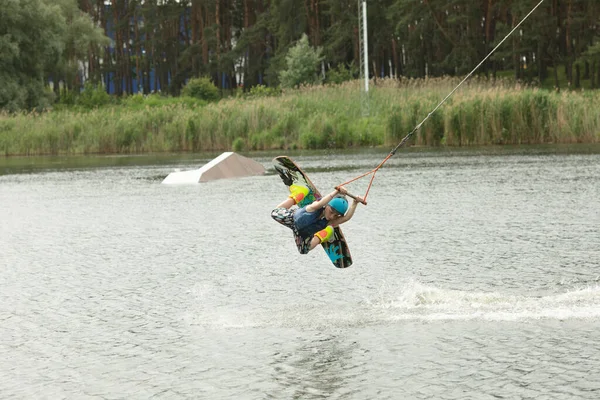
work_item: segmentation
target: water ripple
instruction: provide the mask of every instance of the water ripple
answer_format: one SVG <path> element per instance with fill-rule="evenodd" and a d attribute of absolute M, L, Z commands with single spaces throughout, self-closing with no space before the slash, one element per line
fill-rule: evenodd
<path fill-rule="evenodd" d="M 275 174 L 192 186 L 166 187 L 158 182 L 174 168 L 192 167 L 207 160 L 199 156 L 148 165 L 105 165 L 17 169 L 0 177 L 0 392 L 3 398 L 79 398 L 338 399 L 495 399 L 499 398 L 596 399 L 600 391 L 600 363 L 596 350 L 600 334 L 599 248 L 600 158 L 597 154 L 498 154 L 461 152 L 412 152 L 393 159 L 378 174 L 366 206 L 343 228 L 355 261 L 348 270 L 335 270 L 320 250 L 298 257 L 289 230 L 272 222 L 269 210 L 287 195 Z M 379 151 L 336 157 L 313 154 L 297 155 L 315 184 L 324 191 L 381 161 Z M 351 189 L 359 194 L 366 188 L 359 183 Z M 270 155 L 258 159 L 269 169 Z"/>

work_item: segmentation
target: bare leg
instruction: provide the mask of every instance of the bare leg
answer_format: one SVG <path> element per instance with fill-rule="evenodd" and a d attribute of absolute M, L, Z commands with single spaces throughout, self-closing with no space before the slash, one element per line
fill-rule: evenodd
<path fill-rule="evenodd" d="M 289 197 L 286 200 L 279 204 L 276 208 L 284 208 L 288 209 L 294 205 L 295 203 L 294 199 L 293 199 Z"/>
<path fill-rule="evenodd" d="M 326 228 L 316 233 L 315 234 L 311 240 L 309 250 L 311 250 L 321 243 L 330 240 L 334 233 L 334 228 L 330 225 L 329 224 Z"/>
<path fill-rule="evenodd" d="M 318 245 L 322 242 L 321 241 L 317 236 L 313 236 L 313 237 L 310 244 L 310 250 L 314 249 Z"/>

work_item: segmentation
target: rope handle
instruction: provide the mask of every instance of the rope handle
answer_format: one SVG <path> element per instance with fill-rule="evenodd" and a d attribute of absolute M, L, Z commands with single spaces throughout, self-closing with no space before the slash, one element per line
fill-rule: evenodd
<path fill-rule="evenodd" d="M 377 172 L 393 155 L 391 152 L 376 168 L 372 170 L 354 178 L 335 187 L 337 190 L 340 186 L 344 186 L 349 183 L 353 182 L 370 174 L 373 174 L 371 178 L 367 189 L 362 201 L 356 198 L 356 196 L 348 194 L 351 197 L 359 201 L 366 206 L 366 200 L 374 179 Z"/>
<path fill-rule="evenodd" d="M 367 202 L 363 199 L 346 191 L 345 195 L 352 198 L 352 199 L 356 200 L 361 203 L 365 205 L 367 205 Z M 340 186 L 336 186 L 335 189 L 339 191 Z"/>

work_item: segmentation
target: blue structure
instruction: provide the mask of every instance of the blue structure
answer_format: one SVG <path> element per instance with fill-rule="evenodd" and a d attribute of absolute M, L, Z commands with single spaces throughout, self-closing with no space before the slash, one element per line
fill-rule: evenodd
<path fill-rule="evenodd" d="M 105 34 L 110 38 L 111 42 L 108 48 L 110 54 L 114 57 L 115 49 L 114 45 L 115 41 L 115 35 L 111 9 L 111 5 L 105 5 L 105 15 L 107 15 L 106 30 Z M 156 70 L 150 69 L 148 78 L 146 80 L 149 84 L 149 92 L 157 92 L 168 88 L 161 88 L 160 81 L 156 79 Z M 115 75 L 112 71 L 104 74 L 103 80 L 107 91 L 110 94 L 115 94 L 116 89 L 115 80 Z M 144 84 L 144 79 L 139 77 L 134 77 L 132 80 L 132 86 L 133 94 L 143 92 Z M 133 47 L 128 44 L 126 50 L 127 56 L 132 57 L 137 56 L 133 51 L 132 53 Z M 128 84 L 124 78 L 121 83 L 121 87 L 126 89 Z M 167 81 L 168 86 L 171 82 L 171 74 L 168 72 Z M 138 23 L 144 19 L 142 17 L 138 17 L 138 21 L 131 20 L 131 23 Z M 134 65 L 131 72 L 135 75 L 137 71 Z M 144 42 L 145 36 L 142 32 L 140 39 Z M 145 50 L 142 45 L 142 54 L 145 54 Z M 186 8 L 186 13 L 190 11 Z M 183 20 L 181 26 L 184 27 Z M 145 70 L 140 72 L 144 74 Z M 185 16 L 181 16 L 182 20 Z"/>
<path fill-rule="evenodd" d="M 173 80 L 170 71 L 167 76 L 167 83 L 163 82 L 163 87 L 161 87 L 160 80 L 156 79 L 156 72 L 154 68 L 149 71 L 143 70 L 140 72 L 150 74 L 146 78 L 140 77 L 132 78 L 132 94 L 143 92 L 144 82 L 148 84 L 148 88 L 150 92 L 166 91 Z M 114 58 L 115 50 L 115 38 L 114 23 L 110 4 L 105 6 L 104 12 L 107 17 L 106 26 L 106 35 L 110 38 L 111 42 L 108 48 L 109 55 Z M 103 74 L 103 81 L 106 89 L 109 94 L 116 94 L 115 73 L 109 72 Z M 216 86 L 220 84 L 220 89 L 231 89 L 231 76 L 223 71 L 219 76 L 214 77 Z M 184 19 L 192 11 L 188 6 L 180 17 L 181 21 L 180 25 L 182 30 L 183 35 L 183 30 L 186 25 Z M 134 47 L 128 43 L 125 49 L 126 56 L 131 57 L 136 56 Z M 127 81 L 123 79 L 121 86 L 124 92 L 128 92 Z M 133 24 L 143 22 L 143 18 L 139 15 L 136 22 L 132 18 L 129 23 Z M 144 44 L 145 38 L 145 33 L 141 33 L 140 39 Z M 131 72 L 134 77 L 137 71 L 134 65 Z M 263 84 L 263 78 L 261 73 L 259 79 L 259 84 Z M 142 44 L 141 53 L 146 54 L 145 49 Z M 187 83 L 189 76 L 183 81 Z"/>

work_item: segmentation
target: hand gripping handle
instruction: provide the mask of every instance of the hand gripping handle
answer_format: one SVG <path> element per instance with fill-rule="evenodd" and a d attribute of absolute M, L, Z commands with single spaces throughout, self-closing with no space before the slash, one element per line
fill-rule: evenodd
<path fill-rule="evenodd" d="M 345 195 L 347 195 L 349 197 L 358 201 L 366 206 L 367 204 L 367 202 L 359 197 L 348 192 L 346 192 Z M 336 186 L 335 189 L 339 191 L 340 186 Z"/>

